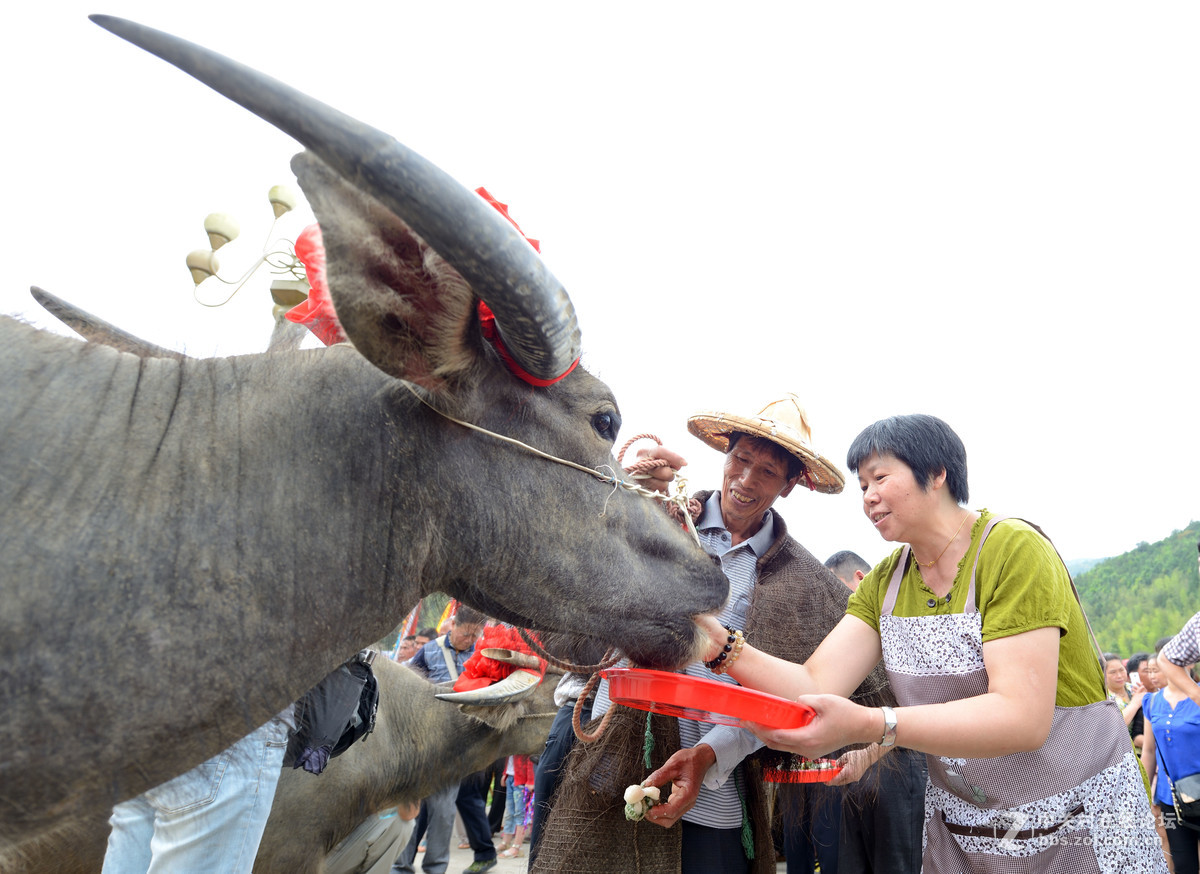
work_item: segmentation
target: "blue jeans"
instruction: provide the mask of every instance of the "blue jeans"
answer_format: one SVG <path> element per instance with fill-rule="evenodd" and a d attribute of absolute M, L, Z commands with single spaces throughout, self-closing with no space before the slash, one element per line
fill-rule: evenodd
<path fill-rule="evenodd" d="M 505 815 L 501 832 L 507 835 L 514 835 L 516 827 L 524 812 L 517 810 L 517 787 L 512 782 L 514 778 L 508 777 L 506 781 L 506 796 Z"/>
<path fill-rule="evenodd" d="M 842 788 L 810 784 L 782 784 L 780 794 L 784 850 L 788 874 L 812 874 L 819 862 L 821 874 L 837 874 L 838 868 L 839 831 L 842 803 Z"/>
<path fill-rule="evenodd" d="M 681 874 L 710 874 L 715 871 L 724 874 L 748 874 L 751 870 L 751 862 L 747 858 L 741 842 L 742 828 L 725 829 L 706 827 L 682 819 L 679 824 L 682 830 Z"/>
<path fill-rule="evenodd" d="M 530 830 L 529 868 L 532 869 L 536 857 L 538 844 L 552 805 L 553 797 L 561 780 L 563 762 L 574 746 L 575 738 L 572 721 L 572 714 L 575 703 L 573 699 L 563 704 L 559 709 L 550 729 L 544 750 L 535 768 L 534 799 L 534 813 Z M 585 724 L 591 720 L 591 704 L 585 703 L 581 710 L 581 723 Z"/>
<path fill-rule="evenodd" d="M 884 760 L 872 765 L 861 780 L 845 787 L 840 834 L 839 861 L 844 870 L 864 874 L 919 874 L 922 866 L 922 839 L 927 768 L 925 754 L 897 746 Z"/>
<path fill-rule="evenodd" d="M 289 728 L 281 720 L 274 718 L 218 755 L 181 775 L 115 807 L 110 820 L 111 829 L 102 874 L 187 874 L 219 871 L 223 874 L 250 874 L 265 827 L 282 766 Z"/>

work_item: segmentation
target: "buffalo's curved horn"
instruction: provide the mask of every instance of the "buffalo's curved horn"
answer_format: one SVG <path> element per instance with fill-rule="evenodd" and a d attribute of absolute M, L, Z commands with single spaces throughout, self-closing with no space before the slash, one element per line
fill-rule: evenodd
<path fill-rule="evenodd" d="M 504 663 L 513 665 L 520 668 L 527 668 L 536 670 L 540 669 L 541 663 L 537 657 L 525 652 L 504 648 L 485 648 L 481 650 L 481 656 Z"/>
<path fill-rule="evenodd" d="M 123 19 L 105 15 L 91 15 L 91 21 L 172 64 L 297 139 L 352 184 L 385 204 L 462 274 L 495 315 L 505 345 L 520 366 L 537 378 L 551 380 L 564 374 L 579 355 L 580 333 L 568 294 L 521 235 L 497 211 L 430 162 L 387 135 L 250 68 L 187 41 Z"/>
<path fill-rule="evenodd" d="M 143 358 L 167 358 L 182 359 L 186 357 L 183 353 L 162 347 L 139 338 L 36 286 L 31 286 L 30 291 L 32 296 L 46 311 L 87 340 L 130 352 Z"/>
<path fill-rule="evenodd" d="M 458 704 L 466 704 L 480 706 L 497 705 L 520 700 L 530 695 L 542 680 L 542 675 L 526 670 L 517 670 L 499 682 L 479 689 L 459 692 L 436 693 L 436 698 Z"/>

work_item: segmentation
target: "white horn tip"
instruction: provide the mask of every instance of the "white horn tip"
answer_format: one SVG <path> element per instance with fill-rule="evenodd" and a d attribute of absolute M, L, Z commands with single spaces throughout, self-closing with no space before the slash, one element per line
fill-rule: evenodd
<path fill-rule="evenodd" d="M 505 703 L 529 694 L 542 680 L 542 675 L 526 670 L 516 670 L 505 679 L 483 688 L 460 692 L 436 693 L 435 698 L 457 704 L 488 705 Z"/>

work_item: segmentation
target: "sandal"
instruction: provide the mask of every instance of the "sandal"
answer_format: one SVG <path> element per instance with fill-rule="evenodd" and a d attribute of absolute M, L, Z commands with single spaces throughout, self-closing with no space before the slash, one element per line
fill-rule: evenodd
<path fill-rule="evenodd" d="M 500 853 L 510 848 L 513 844 L 508 840 L 506 839 L 495 845 L 496 853 Z"/>
<path fill-rule="evenodd" d="M 470 849 L 471 845 L 469 841 L 463 839 L 458 845 L 458 849 Z"/>
<path fill-rule="evenodd" d="M 521 846 L 512 846 L 499 853 L 499 856 L 506 858 L 518 858 L 522 856 Z"/>

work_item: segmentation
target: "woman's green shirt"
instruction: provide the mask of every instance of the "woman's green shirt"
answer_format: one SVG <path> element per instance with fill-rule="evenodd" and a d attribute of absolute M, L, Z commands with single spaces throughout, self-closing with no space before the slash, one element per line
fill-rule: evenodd
<path fill-rule="evenodd" d="M 1056 706 L 1081 706 L 1107 698 L 1098 656 L 1067 571 L 1052 544 L 1026 523 L 1016 519 L 1007 519 L 994 526 L 979 557 L 976 578 L 976 602 L 982 621 L 983 643 L 1053 625 L 1061 632 Z M 984 527 L 995 514 L 983 509 L 971 532 L 971 544 L 959 565 L 947 604 L 946 598 L 937 599 L 925 584 L 917 562 L 910 561 L 902 579 L 893 615 L 911 617 L 964 612 L 966 595 Z M 897 550 L 877 565 L 862 581 L 850 600 L 846 611 L 879 631 L 879 619 L 888 583 L 898 563 L 901 550 Z"/>

